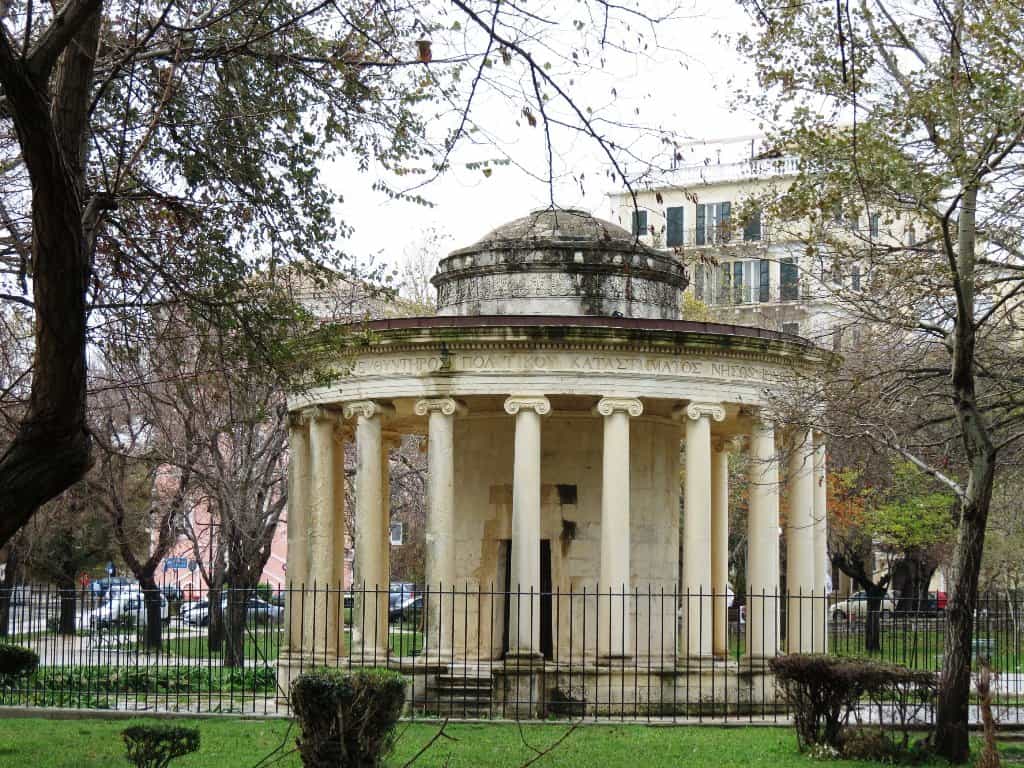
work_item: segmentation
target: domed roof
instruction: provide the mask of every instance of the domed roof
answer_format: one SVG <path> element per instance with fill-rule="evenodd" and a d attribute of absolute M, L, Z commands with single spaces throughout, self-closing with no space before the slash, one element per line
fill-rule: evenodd
<path fill-rule="evenodd" d="M 640 242 L 626 230 L 578 209 L 548 209 L 536 211 L 496 228 L 474 244 L 454 251 L 440 262 L 431 281 L 438 291 L 438 313 L 444 315 L 587 315 L 673 319 L 679 318 L 681 295 L 689 281 L 683 263 Z"/>
<path fill-rule="evenodd" d="M 527 215 L 499 226 L 472 245 L 452 252 L 452 256 L 461 255 L 475 251 L 540 245 L 562 247 L 595 246 L 611 250 L 625 250 L 656 253 L 624 228 L 579 209 L 546 208 L 533 211 Z"/>

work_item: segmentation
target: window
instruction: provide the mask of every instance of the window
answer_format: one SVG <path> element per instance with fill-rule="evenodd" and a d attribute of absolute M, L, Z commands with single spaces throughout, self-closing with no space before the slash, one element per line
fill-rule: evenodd
<path fill-rule="evenodd" d="M 799 299 L 798 270 L 794 258 L 784 258 L 780 260 L 780 300 L 785 301 L 791 301 Z"/>
<path fill-rule="evenodd" d="M 401 522 L 392 522 L 390 525 L 390 544 L 393 546 L 401 546 L 404 542 L 404 524 Z"/>
<path fill-rule="evenodd" d="M 870 216 L 869 221 L 869 230 L 870 236 L 875 237 L 879 236 L 880 226 L 880 214 L 876 213 Z"/>
<path fill-rule="evenodd" d="M 683 207 L 669 207 L 666 211 L 666 245 L 669 247 L 676 247 L 684 245 L 684 211 Z"/>
<path fill-rule="evenodd" d="M 761 225 L 761 211 L 758 209 L 749 213 L 744 223 L 743 239 L 748 242 L 755 241 L 760 241 L 762 238 Z"/>
<path fill-rule="evenodd" d="M 724 304 L 728 304 L 730 297 L 731 275 L 732 275 L 730 263 L 722 263 L 719 269 L 719 282 L 718 303 Z"/>
<path fill-rule="evenodd" d="M 639 235 L 646 235 L 648 232 L 647 211 L 643 210 L 632 210 L 632 233 L 634 236 Z"/>
<path fill-rule="evenodd" d="M 907 242 L 908 246 L 912 247 L 916 245 L 916 233 L 913 224 L 909 224 L 907 231 Z"/>
<path fill-rule="evenodd" d="M 799 335 L 800 332 L 799 323 L 783 323 L 781 329 L 783 333 L 795 335 Z"/>
<path fill-rule="evenodd" d="M 768 260 L 759 260 L 759 284 L 758 299 L 761 303 L 770 301 L 770 264 Z"/>
<path fill-rule="evenodd" d="M 703 265 L 697 265 L 694 270 L 694 294 L 696 299 L 700 301 L 706 301 L 705 296 L 705 274 Z"/>
<path fill-rule="evenodd" d="M 855 213 L 850 215 L 850 227 L 851 231 L 855 232 L 859 232 L 860 223 L 859 214 Z"/>
<path fill-rule="evenodd" d="M 853 291 L 861 291 L 861 282 L 860 267 L 854 264 L 851 268 L 851 287 Z"/>
<path fill-rule="evenodd" d="M 698 204 L 696 208 L 696 220 L 695 243 L 699 245 L 714 244 L 728 242 L 731 234 L 730 225 L 731 203 L 726 201 L 720 203 Z"/>
<path fill-rule="evenodd" d="M 744 303 L 744 263 L 738 261 L 733 263 L 733 303 L 736 304 Z"/>

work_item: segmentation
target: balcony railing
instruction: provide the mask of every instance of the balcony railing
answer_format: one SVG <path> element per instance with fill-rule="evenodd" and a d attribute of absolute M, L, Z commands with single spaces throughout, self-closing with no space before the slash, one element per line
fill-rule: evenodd
<path fill-rule="evenodd" d="M 642 241 L 655 248 L 679 248 L 733 246 L 766 244 L 771 242 L 771 231 L 763 225 L 755 229 L 746 228 L 741 222 L 724 221 L 722 222 L 708 222 L 704 227 L 685 229 L 669 242 L 668 231 L 662 231 L 642 236 Z"/>

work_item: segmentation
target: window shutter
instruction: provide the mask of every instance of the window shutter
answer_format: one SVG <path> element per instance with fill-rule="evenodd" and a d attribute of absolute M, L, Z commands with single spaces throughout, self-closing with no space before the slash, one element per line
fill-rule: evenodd
<path fill-rule="evenodd" d="M 854 264 L 851 268 L 851 288 L 856 291 L 859 291 L 861 287 L 861 282 L 860 267 Z"/>
<path fill-rule="evenodd" d="M 669 207 L 666 212 L 667 227 L 666 238 L 666 243 L 668 247 L 682 246 L 684 243 L 684 226 L 683 207 Z"/>
<path fill-rule="evenodd" d="M 696 226 L 695 241 L 696 245 L 705 245 L 706 241 L 705 235 L 706 219 L 706 204 L 698 204 L 696 207 Z"/>
<path fill-rule="evenodd" d="M 733 303 L 738 304 L 743 303 L 743 262 L 737 261 L 733 263 Z"/>
<path fill-rule="evenodd" d="M 697 265 L 694 272 L 695 282 L 695 297 L 701 301 L 705 301 L 704 295 L 705 289 L 705 284 L 704 265 Z"/>
<path fill-rule="evenodd" d="M 719 222 L 718 230 L 720 234 L 720 242 L 728 242 L 731 238 L 731 224 L 730 220 L 731 208 L 731 203 L 727 201 L 719 204 Z"/>
<path fill-rule="evenodd" d="M 879 234 L 880 214 L 875 213 L 871 215 L 869 222 L 869 226 L 870 236 L 877 237 Z"/>
<path fill-rule="evenodd" d="M 750 216 L 744 224 L 744 241 L 761 241 L 761 212 L 759 209 L 752 212 Z"/>
<path fill-rule="evenodd" d="M 730 296 L 731 271 L 729 263 L 722 263 L 720 267 L 719 303 L 728 304 Z"/>
<path fill-rule="evenodd" d="M 770 279 L 769 274 L 770 262 L 765 259 L 759 260 L 759 302 L 766 302 L 770 301 Z"/>
<path fill-rule="evenodd" d="M 795 300 L 799 298 L 798 280 L 798 271 L 797 266 L 793 258 L 787 258 L 780 261 L 780 299 L 786 301 Z"/>
<path fill-rule="evenodd" d="M 648 233 L 647 216 L 647 211 L 643 210 L 634 210 L 632 213 L 632 234 L 635 236 L 640 235 L 644 235 Z"/>

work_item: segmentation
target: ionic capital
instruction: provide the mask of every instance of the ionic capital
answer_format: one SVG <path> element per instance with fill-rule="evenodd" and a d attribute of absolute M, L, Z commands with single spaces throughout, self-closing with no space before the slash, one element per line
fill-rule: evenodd
<path fill-rule="evenodd" d="M 691 402 L 686 405 L 678 407 L 673 411 L 673 416 L 678 419 L 686 418 L 691 419 L 696 421 L 706 416 L 711 418 L 717 422 L 722 422 L 725 418 L 725 410 L 721 403 L 695 402 Z"/>
<path fill-rule="evenodd" d="M 511 415 L 516 415 L 523 409 L 532 409 L 539 415 L 545 415 L 550 413 L 551 408 L 549 400 L 543 396 L 528 396 L 512 395 L 505 400 L 504 407 L 505 411 Z"/>
<path fill-rule="evenodd" d="M 364 400 L 362 401 L 352 401 L 344 405 L 344 417 L 347 419 L 358 417 L 367 419 L 394 414 L 394 410 L 393 406 L 370 400 Z"/>
<path fill-rule="evenodd" d="M 305 409 L 302 414 L 309 423 L 322 422 L 339 423 L 343 415 L 339 411 L 320 406 L 316 406 Z"/>
<path fill-rule="evenodd" d="M 431 412 L 437 411 L 446 416 L 452 416 L 456 414 L 463 415 L 468 411 L 465 404 L 452 398 L 419 399 L 414 405 L 414 413 L 419 416 L 424 416 Z"/>
<path fill-rule="evenodd" d="M 639 399 L 635 398 L 607 397 L 602 397 L 595 407 L 594 412 L 602 416 L 609 416 L 615 412 L 620 411 L 626 412 L 629 416 L 636 417 L 640 416 L 643 412 L 643 404 Z"/>

